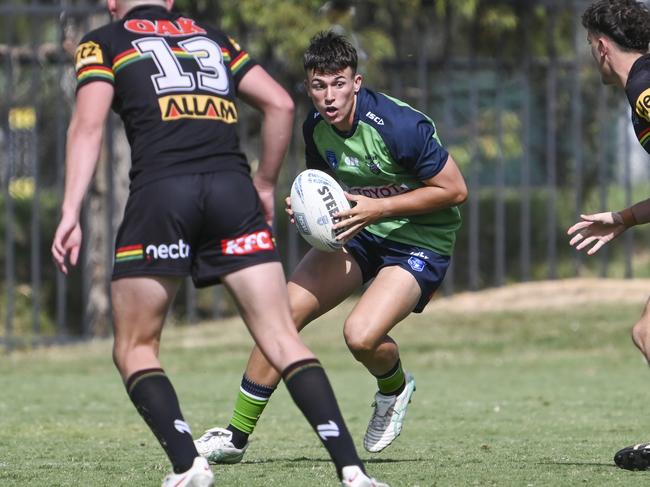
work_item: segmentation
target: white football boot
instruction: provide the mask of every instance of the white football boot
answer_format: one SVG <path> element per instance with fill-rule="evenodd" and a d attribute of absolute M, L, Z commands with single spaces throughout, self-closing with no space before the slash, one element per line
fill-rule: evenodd
<path fill-rule="evenodd" d="M 199 454 L 213 464 L 233 464 L 241 462 L 245 452 L 249 445 L 248 441 L 243 448 L 239 449 L 234 446 L 232 442 L 232 432 L 224 428 L 216 427 L 207 430 L 200 438 L 194 441 L 195 446 Z"/>
<path fill-rule="evenodd" d="M 404 389 L 398 396 L 385 396 L 378 392 L 375 396 L 375 402 L 371 405 L 375 408 L 364 437 L 364 448 L 368 451 L 373 453 L 380 452 L 388 446 L 398 437 L 401 432 L 408 405 L 415 390 L 415 380 L 411 374 L 407 373 L 405 375 L 406 384 Z"/>
<path fill-rule="evenodd" d="M 341 487 L 389 487 L 389 485 L 378 481 L 365 475 L 359 466 L 353 465 L 355 466 L 347 466 L 342 468 L 342 480 Z"/>
<path fill-rule="evenodd" d="M 172 473 L 166 476 L 162 483 L 162 487 L 210 487 L 214 485 L 214 476 L 206 459 L 201 457 L 196 457 L 191 468 L 185 472 L 179 473 L 180 474 Z"/>

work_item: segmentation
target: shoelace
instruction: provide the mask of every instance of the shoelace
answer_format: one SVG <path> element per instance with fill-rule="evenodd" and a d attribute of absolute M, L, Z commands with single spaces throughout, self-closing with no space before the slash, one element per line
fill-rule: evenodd
<path fill-rule="evenodd" d="M 208 443 L 213 437 L 223 438 L 228 436 L 225 432 L 221 431 L 208 431 L 203 434 L 197 441 L 197 443 Z"/>
<path fill-rule="evenodd" d="M 375 407 L 375 413 L 371 419 L 371 423 L 373 427 L 378 426 L 382 427 L 389 423 L 392 416 L 394 412 L 394 404 L 390 405 L 382 415 L 379 410 L 379 405 L 376 400 L 372 405 L 372 407 Z"/>

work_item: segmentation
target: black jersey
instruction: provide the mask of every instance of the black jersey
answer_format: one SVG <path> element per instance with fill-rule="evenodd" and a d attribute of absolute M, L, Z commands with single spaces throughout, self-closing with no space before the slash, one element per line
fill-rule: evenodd
<path fill-rule="evenodd" d="M 233 170 L 249 172 L 249 166 L 239 146 L 237 131 L 238 112 L 235 103 L 236 86 L 248 70 L 255 65 L 245 50 L 223 32 L 157 6 L 143 6 L 131 10 L 124 18 L 90 32 L 82 39 L 75 56 L 78 89 L 87 83 L 101 81 L 113 84 L 115 91 L 112 108 L 122 117 L 131 149 L 132 165 L 130 176 L 132 189 L 155 179 L 183 174 Z"/>
<path fill-rule="evenodd" d="M 630 71 L 625 89 L 628 100 L 632 108 L 632 120 L 637 138 L 645 150 L 650 154 L 650 54 L 646 54 L 636 60 Z"/>

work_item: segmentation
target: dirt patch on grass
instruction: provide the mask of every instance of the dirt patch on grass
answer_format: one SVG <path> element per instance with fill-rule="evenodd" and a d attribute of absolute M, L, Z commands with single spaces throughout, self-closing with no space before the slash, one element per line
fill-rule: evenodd
<path fill-rule="evenodd" d="M 467 292 L 457 293 L 449 297 L 435 299 L 427 306 L 426 311 L 476 312 L 510 310 L 526 310 L 548 308 L 558 309 L 590 304 L 639 304 L 639 312 L 650 295 L 650 279 L 602 279 L 580 278 L 562 280 L 529 282 L 488 289 L 476 292 Z"/>

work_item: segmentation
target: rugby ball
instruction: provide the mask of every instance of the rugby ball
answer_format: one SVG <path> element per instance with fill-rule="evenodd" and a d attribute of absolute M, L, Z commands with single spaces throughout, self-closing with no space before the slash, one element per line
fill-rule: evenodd
<path fill-rule="evenodd" d="M 349 209 L 350 205 L 344 194 L 343 190 L 336 180 L 323 171 L 309 169 L 300 173 L 293 182 L 290 194 L 294 220 L 299 233 L 312 247 L 320 250 L 332 252 L 343 247 L 343 242 L 336 240 L 336 234 L 343 230 L 334 231 L 332 226 L 340 220 L 334 217 L 338 212 Z"/>

